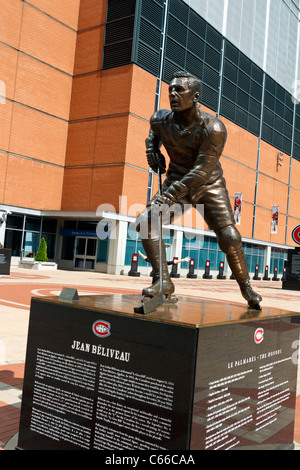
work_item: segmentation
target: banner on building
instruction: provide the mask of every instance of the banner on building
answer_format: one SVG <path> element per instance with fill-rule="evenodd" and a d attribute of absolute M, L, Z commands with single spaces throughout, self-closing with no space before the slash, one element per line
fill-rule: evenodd
<path fill-rule="evenodd" d="M 234 215 L 235 224 L 238 225 L 240 225 L 241 221 L 241 216 L 242 198 L 242 192 L 236 192 L 235 195 Z"/>
<path fill-rule="evenodd" d="M 279 206 L 277 205 L 273 205 L 272 208 L 272 213 L 271 230 L 271 234 L 277 234 L 278 224 L 278 214 Z"/>

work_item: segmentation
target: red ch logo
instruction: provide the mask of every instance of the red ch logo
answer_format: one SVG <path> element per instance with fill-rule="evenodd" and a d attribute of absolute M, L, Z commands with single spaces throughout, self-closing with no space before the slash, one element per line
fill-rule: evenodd
<path fill-rule="evenodd" d="M 109 323 L 105 321 L 99 320 L 93 323 L 92 329 L 93 333 L 97 336 L 103 338 L 110 336 L 110 330 L 111 326 L 110 323 Z"/>
<path fill-rule="evenodd" d="M 292 233 L 292 237 L 295 243 L 299 244 L 300 246 L 300 225 L 296 227 L 295 227 Z"/>
<path fill-rule="evenodd" d="M 256 330 L 254 334 L 254 340 L 256 344 L 260 344 L 264 339 L 264 330 L 263 328 L 260 328 L 256 329 Z"/>

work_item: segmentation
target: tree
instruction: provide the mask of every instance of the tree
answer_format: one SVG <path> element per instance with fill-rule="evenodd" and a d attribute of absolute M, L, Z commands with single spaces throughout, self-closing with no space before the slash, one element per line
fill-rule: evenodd
<path fill-rule="evenodd" d="M 40 246 L 38 251 L 37 252 L 35 257 L 35 261 L 46 262 L 48 261 L 47 252 L 47 244 L 44 237 L 42 237 L 40 242 Z"/>

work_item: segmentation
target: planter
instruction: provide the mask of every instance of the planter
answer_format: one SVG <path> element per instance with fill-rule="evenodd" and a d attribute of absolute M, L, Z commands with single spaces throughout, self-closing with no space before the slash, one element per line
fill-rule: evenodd
<path fill-rule="evenodd" d="M 57 263 L 53 262 L 40 262 L 33 260 L 28 260 L 24 259 L 21 261 L 19 261 L 19 268 L 31 269 L 36 270 L 56 270 L 57 268 Z"/>

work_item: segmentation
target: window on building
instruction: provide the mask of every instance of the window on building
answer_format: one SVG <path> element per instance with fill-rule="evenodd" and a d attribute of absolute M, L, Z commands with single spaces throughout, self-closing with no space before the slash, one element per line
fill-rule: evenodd
<path fill-rule="evenodd" d="M 131 265 L 132 258 L 133 254 L 138 254 L 139 251 L 145 255 L 146 255 L 143 248 L 141 240 L 139 235 L 134 228 L 132 228 L 129 223 L 127 234 L 126 248 L 125 257 L 125 265 Z M 173 230 L 169 230 L 163 229 L 163 237 L 166 249 L 166 253 L 167 261 L 171 260 L 172 245 L 173 241 L 174 232 Z M 151 266 L 139 255 L 138 264 L 140 266 Z"/>
<path fill-rule="evenodd" d="M 7 217 L 6 224 L 6 228 L 9 229 L 19 230 L 23 230 L 24 220 L 24 215 L 18 214 L 9 214 Z"/>
<path fill-rule="evenodd" d="M 41 237 L 45 237 L 44 238 L 47 244 L 47 253 L 48 259 L 55 259 L 56 236 L 57 230 L 57 221 L 56 219 L 52 219 L 44 218 L 42 222 L 42 230 Z"/>
<path fill-rule="evenodd" d="M 39 248 L 40 236 L 40 232 L 26 231 L 24 232 L 23 247 L 23 256 L 25 257 L 29 257 L 33 258 L 37 252 Z"/>
<path fill-rule="evenodd" d="M 107 263 L 108 261 L 109 252 L 110 240 L 110 233 L 112 228 L 111 223 L 112 222 L 107 222 L 105 226 L 104 228 L 103 226 L 103 238 L 98 238 L 97 257 L 97 262 L 100 263 Z"/>
<path fill-rule="evenodd" d="M 69 260 L 69 261 L 73 260 L 74 255 L 75 237 L 69 236 L 64 236 L 63 239 L 62 243 L 61 258 L 63 260 Z"/>
<path fill-rule="evenodd" d="M 64 260 L 69 261 L 73 260 L 74 255 L 75 237 L 76 236 L 63 236 L 61 254 L 61 259 Z M 77 221 L 75 220 L 66 220 L 65 219 L 63 228 L 66 230 L 75 230 L 77 226 Z"/>
<path fill-rule="evenodd" d="M 96 236 L 96 230 L 98 222 L 96 221 L 78 221 L 77 226 L 77 230 L 81 230 L 89 232 L 94 232 Z"/>
<path fill-rule="evenodd" d="M 41 237 L 45 238 L 47 245 L 47 255 L 49 259 L 54 259 L 55 255 L 57 219 L 42 219 L 41 217 L 12 213 L 7 216 L 5 238 L 5 248 L 12 248 L 12 256 L 20 256 L 23 254 L 24 257 L 34 257 L 39 248 Z"/>
<path fill-rule="evenodd" d="M 22 242 L 23 235 L 24 219 L 24 215 L 20 214 L 16 214 L 12 213 L 7 216 L 5 238 L 4 247 L 12 250 L 12 256 L 21 256 Z"/>
<path fill-rule="evenodd" d="M 287 258 L 287 250 L 286 250 L 279 248 L 272 248 L 271 251 L 271 259 L 269 272 L 271 276 L 272 274 L 273 276 L 276 266 L 278 270 L 278 275 L 283 273 L 284 263 Z"/>
<path fill-rule="evenodd" d="M 11 230 L 7 229 L 5 235 L 5 240 L 4 247 L 12 250 L 12 256 L 21 256 L 22 235 L 22 231 L 18 230 Z"/>
<path fill-rule="evenodd" d="M 243 247 L 245 254 L 248 266 L 249 271 L 250 273 L 254 273 L 256 268 L 257 265 L 259 274 L 264 274 L 265 266 L 264 267 L 265 253 L 265 247 L 263 246 L 253 244 L 249 243 L 243 243 Z"/>
<path fill-rule="evenodd" d="M 25 230 L 28 231 L 40 232 L 41 226 L 41 218 L 39 217 L 30 216 L 26 216 L 25 221 Z"/>
<path fill-rule="evenodd" d="M 294 149 L 293 156 L 296 160 L 300 161 L 300 106 L 299 103 L 296 107 L 295 126 L 294 146 Z"/>
<path fill-rule="evenodd" d="M 292 96 L 282 87 L 266 74 L 264 109 L 263 120 L 262 138 L 270 144 L 287 154 L 291 153 L 292 142 L 293 112 L 294 106 L 292 100 Z"/>
<path fill-rule="evenodd" d="M 106 239 L 102 240 L 98 239 L 97 258 L 97 262 L 102 263 L 106 263 L 108 262 L 109 246 L 109 239 Z"/>
<path fill-rule="evenodd" d="M 247 130 L 257 136 L 259 135 L 261 108 L 262 91 L 263 75 L 263 71 L 253 63 L 231 43 L 225 40 L 225 51 L 222 90 L 221 109 L 221 115 L 229 119 Z"/>
<path fill-rule="evenodd" d="M 103 69 L 105 69 L 125 65 L 131 63 L 132 50 L 134 30 L 134 24 L 136 0 L 108 0 L 107 15 L 107 19 L 105 39 L 103 61 Z"/>
<path fill-rule="evenodd" d="M 217 239 L 213 237 L 203 236 L 198 236 L 193 238 L 187 237 L 184 233 L 183 238 L 182 258 L 189 256 L 190 258 L 195 260 L 195 269 L 200 270 L 204 270 L 206 265 L 206 261 L 210 261 L 210 266 L 211 270 L 218 270 L 221 262 L 225 262 L 225 256 L 218 246 Z M 189 264 L 188 262 L 184 262 L 181 266 L 183 268 L 188 268 Z"/>

